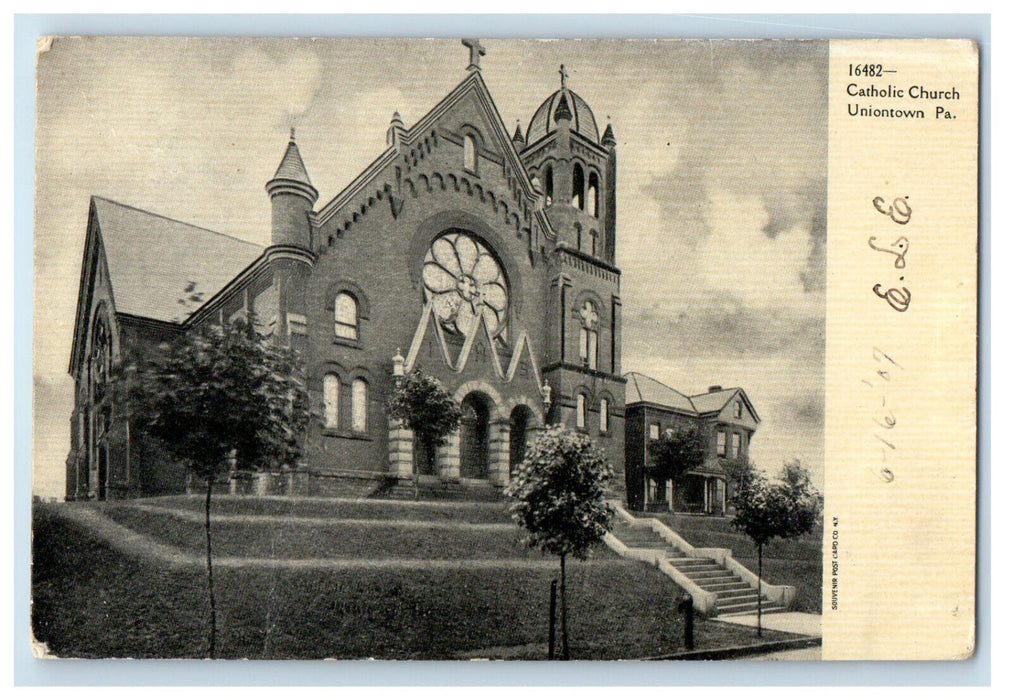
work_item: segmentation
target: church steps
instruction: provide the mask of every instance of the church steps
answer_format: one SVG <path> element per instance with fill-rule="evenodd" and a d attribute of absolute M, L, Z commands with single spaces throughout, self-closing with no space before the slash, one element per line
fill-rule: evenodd
<path fill-rule="evenodd" d="M 659 568 L 692 596 L 694 608 L 702 612 L 716 614 L 744 614 L 756 612 L 758 605 L 758 578 L 734 559 L 728 549 L 696 548 L 655 518 L 636 518 L 618 504 L 614 504 L 618 513 L 614 526 L 605 541 L 621 556 L 648 561 Z M 785 611 L 797 592 L 791 586 L 774 586 L 762 581 L 762 600 L 763 612 Z"/>

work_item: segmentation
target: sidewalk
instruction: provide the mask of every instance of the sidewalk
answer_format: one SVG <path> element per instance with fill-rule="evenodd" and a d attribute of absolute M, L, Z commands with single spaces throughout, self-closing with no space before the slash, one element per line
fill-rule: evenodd
<path fill-rule="evenodd" d="M 809 636 L 821 637 L 821 615 L 797 612 L 779 612 L 779 613 L 762 614 L 762 629 L 767 629 L 793 633 Z M 745 615 L 719 615 L 715 619 L 722 622 L 755 628 L 757 624 L 757 614 L 747 614 Z"/>

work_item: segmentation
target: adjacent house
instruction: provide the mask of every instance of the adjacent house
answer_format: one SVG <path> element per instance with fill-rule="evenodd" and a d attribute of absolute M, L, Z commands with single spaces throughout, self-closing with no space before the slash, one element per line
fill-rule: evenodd
<path fill-rule="evenodd" d="M 748 462 L 749 444 L 760 422 L 757 412 L 743 389 L 711 386 L 706 393 L 688 396 L 642 373 L 626 373 L 625 420 L 625 474 L 628 505 L 633 510 L 671 510 L 724 516 L 738 479 Z M 653 477 L 648 445 L 666 432 L 679 430 L 693 425 L 700 427 L 706 438 L 706 459 L 702 466 L 687 473 L 676 484 Z"/>

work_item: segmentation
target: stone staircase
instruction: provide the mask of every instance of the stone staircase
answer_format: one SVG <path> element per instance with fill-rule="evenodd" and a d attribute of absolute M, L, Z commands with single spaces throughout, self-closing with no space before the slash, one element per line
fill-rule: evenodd
<path fill-rule="evenodd" d="M 653 530 L 648 524 L 631 523 L 618 517 L 610 534 L 629 551 L 627 555 L 646 561 L 652 561 L 664 571 L 666 564 L 705 593 L 714 594 L 716 599 L 713 609 L 708 611 L 718 615 L 756 614 L 757 610 L 757 594 L 756 587 L 731 570 L 729 566 L 709 557 L 687 544 L 683 547 L 676 545 Z M 762 609 L 763 613 L 783 612 L 787 608 L 767 596 L 765 582 Z"/>

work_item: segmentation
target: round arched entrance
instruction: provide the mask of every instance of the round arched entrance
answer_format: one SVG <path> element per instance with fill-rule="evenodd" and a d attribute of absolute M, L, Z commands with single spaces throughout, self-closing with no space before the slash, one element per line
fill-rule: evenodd
<path fill-rule="evenodd" d="M 460 431 L 460 474 L 462 478 L 487 479 L 489 474 L 489 442 L 491 401 L 488 396 L 480 392 L 471 392 L 465 396 L 461 404 L 462 416 Z"/>
<path fill-rule="evenodd" d="M 533 415 L 531 409 L 523 404 L 519 404 L 512 411 L 510 417 L 510 426 L 509 443 L 510 447 L 509 472 L 510 478 L 514 475 L 523 458 L 526 451 L 528 432 L 533 423 Z"/>

